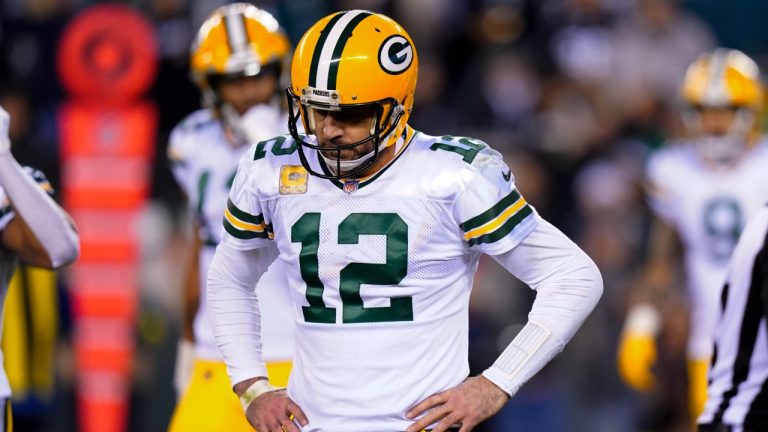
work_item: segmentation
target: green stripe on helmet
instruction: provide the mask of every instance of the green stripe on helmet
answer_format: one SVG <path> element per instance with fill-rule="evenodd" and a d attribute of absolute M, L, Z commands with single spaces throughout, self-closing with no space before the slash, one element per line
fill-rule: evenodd
<path fill-rule="evenodd" d="M 341 56 L 345 46 L 352 33 L 359 23 L 372 14 L 368 12 L 365 12 L 358 15 L 353 19 L 349 23 L 343 30 L 335 47 L 333 52 L 328 75 L 328 90 L 335 90 L 336 88 L 339 65 Z"/>
<path fill-rule="evenodd" d="M 317 72 L 318 70 L 319 62 L 323 47 L 331 31 L 338 20 L 348 12 L 340 12 L 333 16 L 321 32 L 312 57 L 309 74 L 309 81 L 308 85 L 311 87 L 316 87 Z"/>

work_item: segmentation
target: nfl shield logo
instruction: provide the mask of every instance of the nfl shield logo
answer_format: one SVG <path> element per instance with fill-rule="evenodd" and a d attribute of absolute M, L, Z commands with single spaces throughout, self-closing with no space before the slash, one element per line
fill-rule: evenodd
<path fill-rule="evenodd" d="M 358 186 L 359 182 L 355 179 L 349 179 L 344 181 L 344 186 L 343 188 L 344 192 L 349 193 L 355 192 L 358 188 Z"/>

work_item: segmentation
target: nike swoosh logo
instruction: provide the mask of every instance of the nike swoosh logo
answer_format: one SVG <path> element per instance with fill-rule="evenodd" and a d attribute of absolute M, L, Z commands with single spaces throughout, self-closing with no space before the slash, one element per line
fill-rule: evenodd
<path fill-rule="evenodd" d="M 511 177 L 511 170 L 508 170 L 506 173 L 502 172 L 502 177 L 503 177 L 505 181 L 510 181 Z"/>

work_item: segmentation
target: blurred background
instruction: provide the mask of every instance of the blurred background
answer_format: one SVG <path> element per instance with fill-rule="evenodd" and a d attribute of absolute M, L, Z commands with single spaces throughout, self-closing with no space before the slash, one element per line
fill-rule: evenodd
<path fill-rule="evenodd" d="M 334 10 L 360 8 L 386 13 L 402 24 L 414 39 L 421 63 L 412 126 L 426 133 L 477 137 L 503 153 L 528 201 L 590 254 L 603 272 L 605 293 L 601 303 L 565 351 L 523 388 L 500 413 L 477 431 L 689 431 L 685 396 L 685 371 L 663 366 L 684 355 L 685 338 L 670 337 L 660 359 L 663 386 L 651 395 L 639 396 L 619 383 L 614 353 L 626 310 L 626 296 L 644 258 L 649 216 L 641 188 L 644 163 L 649 153 L 681 134 L 677 91 L 687 65 L 703 51 L 719 46 L 741 49 L 764 66 L 768 58 L 768 2 L 755 0 L 419 0 L 276 0 L 252 2 L 276 15 L 294 44 L 311 24 Z M 103 2 L 75 0 L 3 0 L 0 4 L 0 104 L 11 113 L 13 151 L 20 162 L 43 170 L 59 193 L 59 198 L 80 223 L 108 213 L 112 219 L 99 233 L 86 233 L 82 268 L 61 271 L 52 298 L 56 298 L 58 312 L 41 325 L 33 310 L 26 310 L 28 327 L 47 326 L 48 331 L 28 332 L 24 339 L 39 350 L 8 373 L 16 378 L 14 414 L 18 431 L 84 431 L 75 409 L 86 391 L 96 400 L 124 390 L 128 395 L 126 431 L 164 431 L 174 408 L 173 367 L 182 314 L 182 281 L 189 227 L 184 201 L 169 171 L 165 152 L 170 131 L 183 117 L 199 107 L 200 95 L 188 78 L 188 50 L 196 30 L 209 13 L 226 2 L 209 0 L 146 0 L 115 2 L 139 14 L 136 22 L 74 26 L 84 11 Z M 489 260 L 481 263 L 471 304 L 470 362 L 474 374 L 488 366 L 524 323 L 534 294 Z M 89 30 L 109 39 L 110 31 L 134 32 L 132 51 L 140 62 L 129 78 L 88 91 L 89 71 L 76 69 L 86 55 L 107 72 L 118 67 L 119 55 L 87 41 Z M 129 378 L 119 391 L 108 389 L 109 376 L 81 377 L 77 369 L 95 367 L 86 360 L 89 345 L 101 362 L 119 363 Z M 73 316 L 125 303 L 127 307 L 114 312 L 128 321 L 76 326 Z M 132 295 L 92 299 L 77 293 L 80 287 L 124 284 Z M 109 158 L 87 146 L 94 124 L 100 140 L 120 148 Z M 112 180 L 113 194 L 90 185 L 98 171 Z M 98 344 L 118 340 L 123 348 L 105 349 Z"/>

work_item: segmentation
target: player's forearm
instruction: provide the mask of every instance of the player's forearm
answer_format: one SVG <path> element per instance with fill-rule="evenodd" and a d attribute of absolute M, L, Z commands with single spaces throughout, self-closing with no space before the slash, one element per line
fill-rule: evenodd
<path fill-rule="evenodd" d="M 45 252 L 52 268 L 56 268 L 73 262 L 79 254 L 79 237 L 66 213 L 48 196 L 22 168 L 8 151 L 0 151 L 0 184 L 6 192 L 17 215 L 22 218 Z"/>
<path fill-rule="evenodd" d="M 594 308 L 602 294 L 603 286 L 600 272 L 589 257 L 561 233 L 544 221 L 517 249 L 494 258 L 512 273 L 537 291 L 537 296 L 529 315 L 529 321 L 497 360 L 483 375 L 511 395 L 515 394 L 521 386 L 561 351 Z"/>
<path fill-rule="evenodd" d="M 263 253 L 258 250 L 242 251 L 229 246 L 225 241 L 217 247 L 217 251 L 209 268 L 207 286 L 207 299 L 210 312 L 210 319 L 216 341 L 227 365 L 229 375 L 233 385 L 254 377 L 266 376 L 266 368 L 262 359 L 260 316 L 257 297 L 254 288 L 259 278 L 267 267 L 261 265 Z"/>

